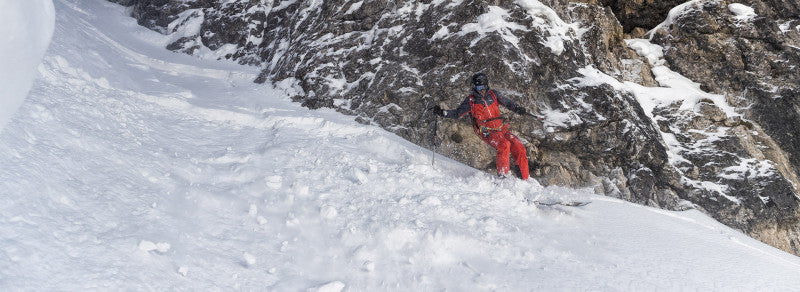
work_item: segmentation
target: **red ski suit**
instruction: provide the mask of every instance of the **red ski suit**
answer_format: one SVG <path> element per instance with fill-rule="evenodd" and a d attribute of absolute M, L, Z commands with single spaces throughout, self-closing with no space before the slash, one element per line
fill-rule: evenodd
<path fill-rule="evenodd" d="M 496 163 L 498 174 L 505 175 L 509 173 L 510 167 L 509 154 L 513 157 L 520 170 L 522 179 L 527 180 L 529 176 L 528 160 L 525 147 L 521 141 L 509 131 L 508 125 L 504 124 L 500 114 L 499 104 L 513 110 L 520 107 L 516 103 L 504 97 L 494 90 L 490 89 L 483 95 L 474 90 L 462 103 L 457 109 L 450 111 L 445 111 L 445 117 L 458 118 L 468 113 L 471 115 L 475 132 L 482 140 L 497 150 L 496 157 Z"/>

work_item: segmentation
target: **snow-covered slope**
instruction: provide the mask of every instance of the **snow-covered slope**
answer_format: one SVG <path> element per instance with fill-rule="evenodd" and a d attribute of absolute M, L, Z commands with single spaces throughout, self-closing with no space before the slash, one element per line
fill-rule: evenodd
<path fill-rule="evenodd" d="M 187 290 L 364 291 L 387 290 L 527 291 L 532 290 L 792 290 L 800 284 L 800 260 L 723 226 L 696 211 L 672 212 L 643 207 L 581 191 L 542 187 L 534 182 L 498 179 L 437 155 L 433 168 L 431 153 L 377 127 L 361 125 L 331 110 L 310 111 L 288 100 L 292 88 L 273 89 L 251 83 L 259 69 L 206 61 L 163 50 L 164 36 L 137 26 L 118 5 L 97 1 L 55 0 L 57 20 L 54 38 L 29 97 L 0 137 L 0 251 L 0 290 Z M 586 207 L 538 207 L 527 204 L 525 199 L 566 198 L 593 201 Z"/>

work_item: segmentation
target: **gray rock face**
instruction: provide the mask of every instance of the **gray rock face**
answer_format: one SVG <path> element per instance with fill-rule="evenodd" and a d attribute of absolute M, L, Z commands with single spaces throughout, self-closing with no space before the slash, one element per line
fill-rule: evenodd
<path fill-rule="evenodd" d="M 631 33 L 638 29 L 642 31 L 650 30 L 662 22 L 666 19 L 669 11 L 674 7 L 687 1 L 681 0 L 646 0 L 630 1 L 608 0 L 600 0 L 601 4 L 611 8 L 622 26 L 625 33 Z"/>
<path fill-rule="evenodd" d="M 468 93 L 468 79 L 475 71 L 488 73 L 491 85 L 530 110 L 565 124 L 550 128 L 533 118 L 506 113 L 507 120 L 516 134 L 527 142 L 532 176 L 544 184 L 595 188 L 598 192 L 635 202 L 671 209 L 696 208 L 765 242 L 799 255 L 797 230 L 800 157 L 800 108 L 797 97 L 798 29 L 797 5 L 784 1 L 745 1 L 759 15 L 751 19 L 741 15 L 743 10 L 724 1 L 696 1 L 667 13 L 678 1 L 568 1 L 564 0 L 436 1 L 293 1 L 113 0 L 133 7 L 132 13 L 142 25 L 174 37 L 169 49 L 203 57 L 227 59 L 264 68 L 256 82 L 269 82 L 297 88 L 293 99 L 310 108 L 330 107 L 354 116 L 362 123 L 374 123 L 422 146 L 430 145 L 433 117 L 427 109 L 436 104 L 453 109 Z M 439 121 L 440 153 L 480 169 L 494 170 L 494 152 L 475 135 L 467 119 Z M 656 66 L 661 72 L 668 68 L 700 83 L 705 91 L 726 95 L 728 100 L 711 98 L 645 107 L 629 88 L 663 86 L 654 73 Z M 665 21 L 670 20 L 651 32 L 652 42 L 663 47 L 664 59 L 658 62 L 640 56 L 626 44 L 625 33 L 650 29 Z M 588 84 L 582 81 L 587 74 L 596 74 L 612 81 Z"/>
<path fill-rule="evenodd" d="M 747 179 L 723 182 L 731 187 L 731 196 L 753 201 L 727 206 L 714 205 L 718 220 L 745 230 L 766 241 L 768 237 L 786 239 L 772 245 L 798 253 L 798 218 L 797 199 L 800 171 L 800 73 L 797 67 L 800 59 L 800 5 L 793 1 L 735 1 L 751 8 L 752 14 L 739 4 L 727 1 L 702 1 L 684 6 L 670 23 L 653 32 L 653 42 L 663 45 L 665 57 L 672 69 L 697 82 L 707 91 L 727 94 L 729 103 L 739 109 L 745 120 L 731 120 L 720 114 L 712 112 L 696 119 L 707 119 L 711 121 L 687 124 L 689 130 L 722 123 L 719 128 L 727 126 L 732 135 L 714 143 L 722 153 L 698 153 L 692 165 L 711 165 L 709 169 L 699 169 L 697 175 L 719 173 L 727 164 L 719 162 L 749 159 L 751 165 Z M 759 173 L 759 165 L 768 161 L 775 166 Z M 729 156 L 725 159 L 704 158 L 713 155 Z"/>

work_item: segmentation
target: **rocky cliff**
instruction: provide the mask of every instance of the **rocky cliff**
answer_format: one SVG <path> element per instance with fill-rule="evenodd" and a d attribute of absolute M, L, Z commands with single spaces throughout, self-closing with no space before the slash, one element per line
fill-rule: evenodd
<path fill-rule="evenodd" d="M 704 91 L 726 94 L 726 101 L 742 115 L 740 120 L 731 121 L 730 117 L 720 116 L 717 123 L 732 124 L 732 128 L 723 128 L 733 135 L 729 138 L 715 143 L 719 149 L 733 155 L 729 159 L 750 160 L 746 178 L 736 177 L 731 181 L 724 178 L 725 164 L 708 163 L 705 158 L 698 157 L 690 164 L 676 165 L 680 167 L 699 167 L 697 177 L 707 176 L 722 170 L 723 183 L 730 186 L 730 193 L 740 198 L 753 198 L 755 204 L 757 200 L 752 194 L 763 200 L 765 208 L 745 208 L 750 204 L 744 203 L 722 209 L 721 220 L 747 231 L 753 236 L 780 248 L 798 253 L 797 203 L 800 169 L 800 71 L 797 67 L 800 63 L 800 4 L 795 1 L 769 0 L 757 1 L 691 1 L 673 10 L 669 20 L 652 32 L 652 42 L 664 46 L 664 56 L 671 69 L 699 83 Z M 752 179 L 759 168 L 755 163 L 771 166 L 768 171 L 776 173 L 759 179 Z M 688 130 L 706 126 L 687 124 L 690 128 L 677 128 Z M 787 237 L 788 241 L 776 240 L 776 237 Z M 715 154 L 704 153 L 700 156 L 710 156 Z"/>
<path fill-rule="evenodd" d="M 800 181 L 800 107 L 798 97 L 800 22 L 797 3 L 782 0 L 750 1 L 574 1 L 559 0 L 475 1 L 343 1 L 266 0 L 224 1 L 110 0 L 131 7 L 131 14 L 143 25 L 173 37 L 168 49 L 204 57 L 227 59 L 264 68 L 258 81 L 294 88 L 295 100 L 310 108 L 330 107 L 355 116 L 359 122 L 377 124 L 417 144 L 429 146 L 434 118 L 426 109 L 436 104 L 453 109 L 468 92 L 467 79 L 475 72 L 487 72 L 493 87 L 533 111 L 542 114 L 549 123 L 507 112 L 507 119 L 514 131 L 527 142 L 532 176 L 544 184 L 590 187 L 601 193 L 639 203 L 671 209 L 696 208 L 767 243 L 800 255 L 798 200 Z M 474 135 L 467 119 L 439 121 L 440 153 L 481 169 L 493 170 L 494 152 Z"/>

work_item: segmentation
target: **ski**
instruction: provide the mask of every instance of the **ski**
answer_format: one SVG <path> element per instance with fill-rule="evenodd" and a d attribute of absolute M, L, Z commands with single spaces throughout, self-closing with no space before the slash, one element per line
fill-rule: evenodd
<path fill-rule="evenodd" d="M 557 206 L 576 207 L 580 207 L 585 206 L 591 203 L 590 201 L 528 201 L 531 203 L 540 206 Z"/>

